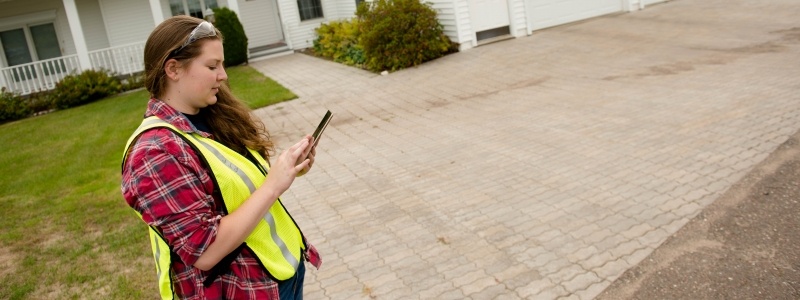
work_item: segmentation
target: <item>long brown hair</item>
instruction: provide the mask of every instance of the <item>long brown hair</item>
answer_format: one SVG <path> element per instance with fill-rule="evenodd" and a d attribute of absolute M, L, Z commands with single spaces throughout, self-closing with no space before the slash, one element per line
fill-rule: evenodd
<path fill-rule="evenodd" d="M 253 149 L 268 159 L 274 148 L 264 124 L 252 115 L 249 108 L 232 94 L 226 80 L 220 87 L 215 104 L 202 109 L 207 121 L 213 130 L 214 138 L 221 143 L 240 153 L 246 153 L 248 148 Z M 145 85 L 152 98 L 160 99 L 166 89 L 167 80 L 164 65 L 168 59 L 172 58 L 186 65 L 201 54 L 202 40 L 195 41 L 176 53 L 172 53 L 181 46 L 193 29 L 199 25 L 203 20 L 193 17 L 180 15 L 169 18 L 157 26 L 151 33 L 146 42 L 144 51 L 145 73 Z M 202 39 L 222 39 L 221 33 L 216 29 L 216 36 L 208 37 Z"/>

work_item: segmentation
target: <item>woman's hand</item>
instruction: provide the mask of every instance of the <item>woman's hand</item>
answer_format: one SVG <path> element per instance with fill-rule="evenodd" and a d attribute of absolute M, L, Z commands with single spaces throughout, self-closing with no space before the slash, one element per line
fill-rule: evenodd
<path fill-rule="evenodd" d="M 297 177 L 303 176 L 304 175 L 309 172 L 311 168 L 315 161 L 315 157 L 316 153 L 313 138 L 309 135 L 308 135 L 304 138 L 309 139 L 310 144 L 308 152 L 306 156 L 301 156 L 298 161 L 297 163 L 298 165 L 303 162 L 301 161 L 308 160 L 308 164 L 306 168 L 304 168 L 298 173 Z"/>
<path fill-rule="evenodd" d="M 299 176 L 303 172 L 307 172 L 310 168 L 311 160 L 306 158 L 312 151 L 310 144 L 311 140 L 311 136 L 306 136 L 300 141 L 282 152 L 272 164 L 266 180 L 264 184 L 269 185 L 280 195 L 290 187 L 295 177 Z"/>
<path fill-rule="evenodd" d="M 313 151 L 310 145 L 311 137 L 307 136 L 300 141 L 284 151 L 273 161 L 267 177 L 260 187 L 236 210 L 221 219 L 216 239 L 208 247 L 193 265 L 198 268 L 205 271 L 209 270 L 243 242 L 267 213 L 274 203 L 291 185 L 301 171 L 307 172 L 313 159 Z M 305 159 L 310 155 L 312 159 Z"/>

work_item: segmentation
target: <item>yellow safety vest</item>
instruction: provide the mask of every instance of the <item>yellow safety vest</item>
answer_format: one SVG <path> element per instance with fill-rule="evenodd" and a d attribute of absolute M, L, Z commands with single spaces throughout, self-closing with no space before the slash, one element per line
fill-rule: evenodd
<path fill-rule="evenodd" d="M 235 151 L 213 140 L 194 133 L 186 133 L 153 115 L 145 119 L 129 139 L 126 146 L 123 162 L 127 159 L 129 149 L 133 142 L 145 131 L 155 128 L 167 128 L 176 133 L 191 145 L 201 159 L 208 165 L 222 197 L 227 212 L 232 213 L 246 200 L 265 179 L 266 175 L 248 159 Z M 307 248 L 300 229 L 281 203 L 279 198 L 246 239 L 243 246 L 251 250 L 270 275 L 278 280 L 286 280 L 294 276 L 300 261 L 301 251 Z M 176 299 L 173 292 L 170 271 L 172 255 L 171 249 L 162 235 L 156 228 L 151 225 L 149 229 L 152 252 L 155 259 L 160 293 L 163 299 Z M 258 152 L 249 150 L 264 169 L 267 173 L 270 167 Z"/>

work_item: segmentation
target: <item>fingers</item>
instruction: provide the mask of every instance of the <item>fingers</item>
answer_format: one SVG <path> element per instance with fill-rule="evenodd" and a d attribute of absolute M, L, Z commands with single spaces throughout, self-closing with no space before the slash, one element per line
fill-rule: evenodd
<path fill-rule="evenodd" d="M 315 148 L 313 146 L 313 139 L 311 135 L 307 135 L 298 142 L 285 151 L 282 155 L 287 160 L 293 162 L 294 169 L 292 170 L 297 178 L 309 172 L 314 162 L 316 153 Z"/>
<path fill-rule="evenodd" d="M 295 161 L 308 151 L 307 150 L 309 144 L 309 140 L 304 138 L 300 141 L 288 149 L 288 151 L 294 159 Z"/>
<path fill-rule="evenodd" d="M 295 166 L 295 169 L 296 173 L 301 174 L 303 174 L 307 172 L 310 168 L 310 162 L 312 162 L 308 159 L 305 159 L 299 164 Z"/>

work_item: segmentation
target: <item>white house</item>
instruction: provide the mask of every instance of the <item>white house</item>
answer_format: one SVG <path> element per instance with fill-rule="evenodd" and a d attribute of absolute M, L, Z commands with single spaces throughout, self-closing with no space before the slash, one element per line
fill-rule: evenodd
<path fill-rule="evenodd" d="M 56 82 L 71 72 L 100 67 L 123 75 L 143 71 L 143 47 L 148 34 L 158 23 L 173 15 L 186 14 L 203 18 L 208 8 L 227 7 L 237 13 L 248 37 L 250 58 L 310 47 L 315 39 L 314 29 L 322 23 L 354 16 L 357 3 L 364 0 L 0 0 L 0 86 L 24 94 L 53 88 Z M 535 30 L 611 13 L 637 10 L 653 3 L 667 0 L 428 0 L 437 11 L 446 34 L 464 50 L 498 39 L 528 35 Z"/>

